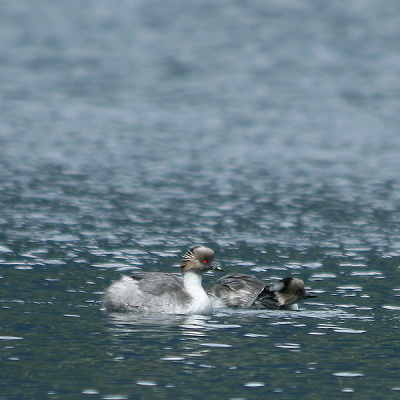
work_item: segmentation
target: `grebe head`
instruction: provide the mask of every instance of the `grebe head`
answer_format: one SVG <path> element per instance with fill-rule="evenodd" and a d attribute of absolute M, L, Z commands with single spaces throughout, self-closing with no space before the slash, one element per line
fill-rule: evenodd
<path fill-rule="evenodd" d="M 304 287 L 304 282 L 300 279 L 291 277 L 287 277 L 274 284 L 273 290 L 276 290 L 279 301 L 282 305 L 289 305 L 308 298 L 316 298 L 317 296 L 313 294 L 307 292 Z"/>
<path fill-rule="evenodd" d="M 213 264 L 214 258 L 214 251 L 208 247 L 202 246 L 194 246 L 187 251 L 183 256 L 181 264 L 181 272 L 183 273 L 191 271 L 201 274 L 207 271 L 212 269 L 222 271 L 222 270 L 217 264 Z"/>

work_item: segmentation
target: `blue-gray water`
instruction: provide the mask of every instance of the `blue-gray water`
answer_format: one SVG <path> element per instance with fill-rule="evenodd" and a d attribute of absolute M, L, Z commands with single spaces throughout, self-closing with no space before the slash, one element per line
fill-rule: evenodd
<path fill-rule="evenodd" d="M 0 3 L 0 321 L 0 399 L 216 399 L 393 399 L 399 397 L 400 257 L 400 2 L 361 0 L 183 1 L 7 0 Z M 320 294 L 318 299 L 302 304 L 299 312 L 218 310 L 212 317 L 106 315 L 101 308 L 101 291 L 124 270 L 176 271 L 181 253 L 194 243 L 211 246 L 226 272 L 247 272 L 266 279 L 295 275 Z M 207 288 L 219 277 L 216 273 L 203 279 Z"/>

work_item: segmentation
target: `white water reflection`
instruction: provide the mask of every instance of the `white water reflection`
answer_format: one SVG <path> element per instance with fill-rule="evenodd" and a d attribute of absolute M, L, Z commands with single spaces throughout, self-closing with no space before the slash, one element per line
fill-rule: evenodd
<path fill-rule="evenodd" d="M 200 0 L 188 6 L 184 0 L 109 3 L 87 0 L 84 7 L 75 7 L 77 2 L 21 0 L 0 3 L 0 78 L 4 100 L 0 106 L 0 192 L 1 344 L 2 397 L 19 399 L 53 397 L 69 400 L 84 396 L 99 399 L 196 399 L 206 393 L 208 399 L 304 398 L 317 391 L 316 397 L 339 399 L 354 392 L 358 398 L 388 398 L 398 393 L 399 265 L 400 250 L 399 177 L 399 56 L 400 26 L 398 0 L 380 2 L 260 1 L 233 2 Z M 215 248 L 218 260 L 228 272 L 253 273 L 265 280 L 292 275 L 302 278 L 320 296 L 317 301 L 301 303 L 299 312 L 264 310 L 218 310 L 212 317 L 149 315 L 103 315 L 99 301 L 101 291 L 124 270 L 162 270 L 187 246 L 204 242 Z M 216 277 L 205 276 L 204 285 L 210 288 Z"/>

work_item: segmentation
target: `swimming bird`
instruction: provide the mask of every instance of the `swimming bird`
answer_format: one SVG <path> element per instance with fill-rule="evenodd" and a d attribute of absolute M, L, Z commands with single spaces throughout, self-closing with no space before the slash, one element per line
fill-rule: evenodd
<path fill-rule="evenodd" d="M 182 277 L 170 273 L 152 272 L 138 272 L 128 276 L 124 275 L 117 281 L 113 283 L 106 289 L 103 299 L 103 303 L 107 311 L 142 311 L 175 314 L 202 314 L 207 315 L 212 314 L 212 304 L 202 286 L 202 274 L 210 270 L 223 270 L 213 263 L 214 259 L 214 250 L 204 246 L 196 246 L 189 249 L 183 256 L 181 263 L 181 269 Z"/>
<path fill-rule="evenodd" d="M 253 276 L 244 274 L 229 274 L 219 279 L 216 284 L 208 293 L 214 308 L 226 307 L 237 308 L 262 307 L 273 309 L 282 309 L 297 310 L 299 301 L 309 298 L 313 298 L 317 296 L 306 291 L 304 287 L 304 283 L 301 279 L 290 277 L 286 277 L 276 282 L 268 283 L 264 282 Z"/>

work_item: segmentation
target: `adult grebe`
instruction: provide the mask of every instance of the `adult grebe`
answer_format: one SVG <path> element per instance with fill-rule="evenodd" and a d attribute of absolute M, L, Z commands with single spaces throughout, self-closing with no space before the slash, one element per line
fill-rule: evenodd
<path fill-rule="evenodd" d="M 282 309 L 297 310 L 299 301 L 309 298 L 317 297 L 316 295 L 308 293 L 304 287 L 304 283 L 301 279 L 290 277 L 284 278 L 276 282 L 268 283 L 260 280 L 253 276 L 244 274 L 229 274 L 219 279 L 214 287 L 208 293 L 214 308 L 226 307 L 239 308 L 246 308 L 259 306 L 272 309 Z"/>
<path fill-rule="evenodd" d="M 212 314 L 212 304 L 202 286 L 202 274 L 210 270 L 223 270 L 218 266 L 214 265 L 214 250 L 204 246 L 195 246 L 188 250 L 182 258 L 181 267 L 182 277 L 169 273 L 151 272 L 141 272 L 135 273 L 130 276 L 125 275 L 106 289 L 103 299 L 103 303 L 107 311 L 141 311 L 176 314 Z"/>

